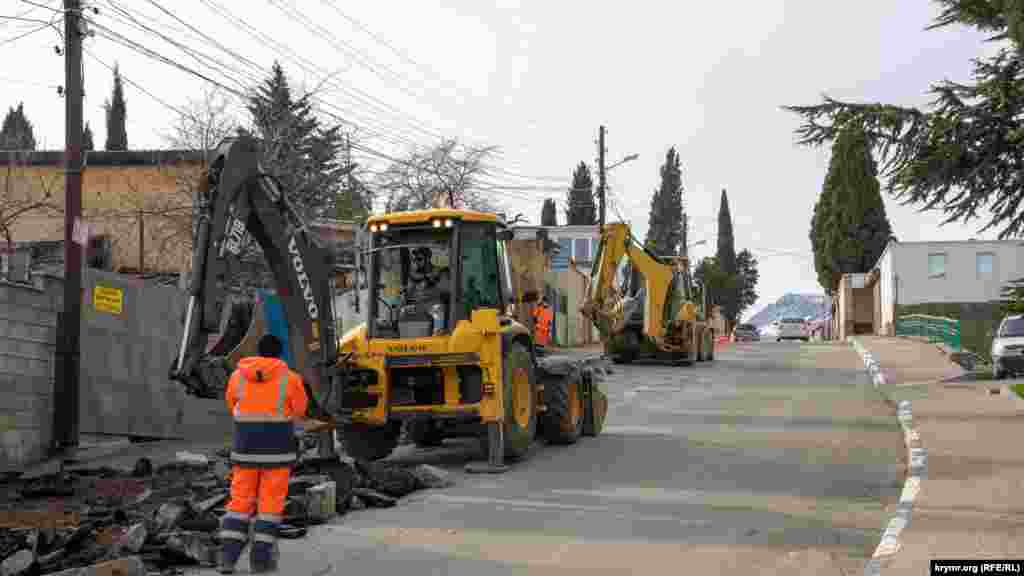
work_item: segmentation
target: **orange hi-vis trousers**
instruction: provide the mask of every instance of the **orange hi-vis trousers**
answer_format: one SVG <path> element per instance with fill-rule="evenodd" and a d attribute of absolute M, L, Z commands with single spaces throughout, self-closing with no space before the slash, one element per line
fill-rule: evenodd
<path fill-rule="evenodd" d="M 245 467 L 234 465 L 232 471 L 230 501 L 227 507 L 228 511 L 249 516 L 256 514 L 279 517 L 283 515 L 286 502 L 291 471 L 291 467 L 265 468 Z"/>

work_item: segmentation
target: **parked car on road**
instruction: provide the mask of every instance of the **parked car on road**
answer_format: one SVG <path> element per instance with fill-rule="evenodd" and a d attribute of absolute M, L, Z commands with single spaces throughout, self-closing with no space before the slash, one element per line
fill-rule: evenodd
<path fill-rule="evenodd" d="M 994 379 L 1000 379 L 1009 374 L 1016 374 L 1024 372 L 1024 315 L 1012 315 L 1004 318 L 1001 322 L 991 345 L 992 375 Z"/>
<path fill-rule="evenodd" d="M 760 334 L 756 326 L 749 324 L 738 324 L 734 329 L 732 338 L 734 342 L 739 342 L 760 341 Z"/>
<path fill-rule="evenodd" d="M 802 318 L 782 318 L 779 323 L 779 328 L 776 337 L 776 341 L 795 339 L 804 341 L 808 341 L 810 336 L 808 323 Z"/>

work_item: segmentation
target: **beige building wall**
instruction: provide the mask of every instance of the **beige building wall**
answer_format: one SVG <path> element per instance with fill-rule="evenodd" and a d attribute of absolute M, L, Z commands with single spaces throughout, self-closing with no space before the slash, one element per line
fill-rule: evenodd
<path fill-rule="evenodd" d="M 141 245 L 141 264 L 145 271 L 176 272 L 187 270 L 190 264 L 192 235 L 191 226 L 192 194 L 201 174 L 201 163 L 193 161 L 169 161 L 150 165 L 88 165 L 83 172 L 82 212 L 84 221 L 90 226 L 92 236 L 107 235 L 111 241 L 113 270 L 139 270 Z M 9 161 L 0 166 L 0 199 L 7 209 L 0 209 L 0 218 L 8 220 L 13 207 L 34 207 L 10 222 L 9 231 L 13 242 L 25 242 L 63 240 L 65 188 L 63 166 L 59 164 L 29 165 Z"/>

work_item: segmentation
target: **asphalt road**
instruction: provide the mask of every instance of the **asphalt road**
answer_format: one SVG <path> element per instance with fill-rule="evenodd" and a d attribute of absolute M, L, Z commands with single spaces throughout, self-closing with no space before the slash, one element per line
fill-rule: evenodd
<path fill-rule="evenodd" d="M 859 574 L 877 543 L 890 507 L 897 501 L 904 476 L 902 437 L 892 409 L 868 384 L 859 357 L 847 346 L 830 344 L 763 343 L 728 346 L 711 365 L 676 367 L 653 365 L 617 366 L 604 385 L 612 403 L 604 434 L 567 447 L 540 446 L 532 457 L 501 476 L 465 475 L 460 468 L 474 454 L 472 444 L 455 444 L 432 450 L 403 449 L 396 457 L 404 461 L 432 463 L 449 469 L 457 483 L 451 488 L 413 494 L 394 508 L 355 511 L 311 533 L 306 539 L 282 542 L 282 572 L 292 574 L 384 574 L 397 576 L 435 574 L 631 574 L 657 570 L 695 574 Z"/>

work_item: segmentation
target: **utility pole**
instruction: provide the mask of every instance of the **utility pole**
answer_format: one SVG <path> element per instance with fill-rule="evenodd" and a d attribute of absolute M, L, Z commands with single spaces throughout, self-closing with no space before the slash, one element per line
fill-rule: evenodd
<path fill-rule="evenodd" d="M 599 199 L 599 224 L 603 227 L 606 220 L 606 190 L 605 145 L 605 136 L 606 130 L 604 125 L 599 126 L 598 153 L 599 187 L 598 186 Z"/>
<path fill-rule="evenodd" d="M 54 443 L 57 448 L 77 447 L 79 442 L 79 370 L 82 293 L 82 247 L 77 242 L 76 227 L 86 228 L 81 219 L 83 109 L 81 0 L 64 0 L 65 28 L 65 70 L 66 128 L 65 171 L 64 290 L 62 338 L 60 343 L 62 374 L 57 375 L 57 396 L 55 404 L 56 425 L 54 432 Z"/>

